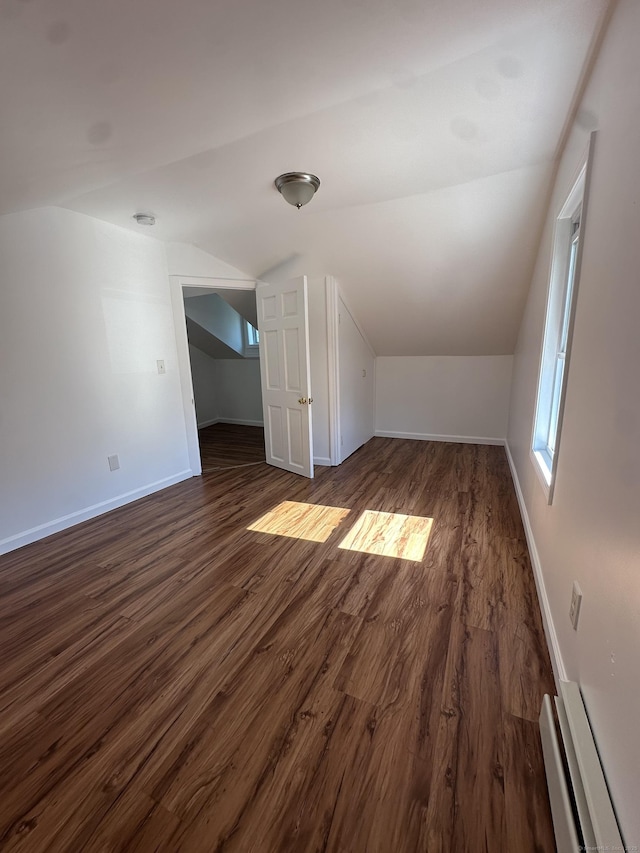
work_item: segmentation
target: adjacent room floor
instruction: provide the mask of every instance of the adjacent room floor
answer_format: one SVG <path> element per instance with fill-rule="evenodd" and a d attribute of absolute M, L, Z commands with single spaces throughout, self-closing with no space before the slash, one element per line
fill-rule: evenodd
<path fill-rule="evenodd" d="M 0 723 L 0 848 L 30 851 L 351 851 L 355 853 L 554 851 L 554 846 L 536 721 L 543 693 L 554 690 L 526 544 L 503 448 L 374 438 L 338 468 L 320 470 L 314 482 L 262 465 L 220 471 L 195 478 L 0 559 L 0 640 L 2 649 Z"/>
<path fill-rule="evenodd" d="M 198 430 L 198 436 L 202 468 L 203 473 L 208 473 L 215 470 L 257 463 L 265 461 L 264 432 L 262 427 L 218 423 Z"/>

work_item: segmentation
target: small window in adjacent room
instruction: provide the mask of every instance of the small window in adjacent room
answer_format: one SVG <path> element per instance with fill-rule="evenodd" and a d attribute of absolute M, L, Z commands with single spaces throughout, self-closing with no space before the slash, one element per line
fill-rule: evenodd
<path fill-rule="evenodd" d="M 259 357 L 259 330 L 249 322 L 245 320 L 244 333 L 244 355 L 247 357 Z"/>
<path fill-rule="evenodd" d="M 532 445 L 533 460 L 551 502 L 556 471 L 569 364 L 571 341 L 580 267 L 585 204 L 585 189 L 588 164 L 587 159 L 556 221 L 540 371 Z"/>
<path fill-rule="evenodd" d="M 249 346 L 259 346 L 259 333 L 258 329 L 251 324 L 252 323 L 247 322 L 247 341 Z"/>

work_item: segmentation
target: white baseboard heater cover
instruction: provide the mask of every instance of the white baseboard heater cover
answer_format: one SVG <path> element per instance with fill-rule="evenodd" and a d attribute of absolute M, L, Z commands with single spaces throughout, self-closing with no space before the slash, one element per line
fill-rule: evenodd
<path fill-rule="evenodd" d="M 540 728 L 546 774 L 558 853 L 576 853 L 583 850 L 625 850 L 623 844 L 592 733 L 578 684 L 574 682 L 560 682 L 560 696 L 555 698 L 562 743 L 559 742 L 550 696 L 544 696 L 540 717 Z M 563 759 L 563 751 L 569 772 L 567 776 Z"/>

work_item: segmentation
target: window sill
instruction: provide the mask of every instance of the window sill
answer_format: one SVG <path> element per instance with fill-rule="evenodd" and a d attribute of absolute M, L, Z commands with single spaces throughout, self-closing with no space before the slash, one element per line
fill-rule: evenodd
<path fill-rule="evenodd" d="M 542 486 L 548 501 L 550 502 L 551 496 L 551 491 L 552 471 L 545 454 L 537 450 L 532 450 L 530 454 L 534 468 Z"/>

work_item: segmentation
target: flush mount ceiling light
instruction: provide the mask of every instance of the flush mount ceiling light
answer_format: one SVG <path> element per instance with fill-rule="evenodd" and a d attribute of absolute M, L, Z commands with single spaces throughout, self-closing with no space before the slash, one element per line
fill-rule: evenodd
<path fill-rule="evenodd" d="M 276 187 L 288 203 L 295 206 L 299 209 L 310 201 L 321 184 L 319 178 L 312 174 L 299 172 L 290 172 L 280 175 L 274 182 Z"/>
<path fill-rule="evenodd" d="M 150 214 L 137 213 L 133 217 L 136 222 L 140 225 L 152 226 L 156 224 L 156 219 L 154 215 Z"/>

